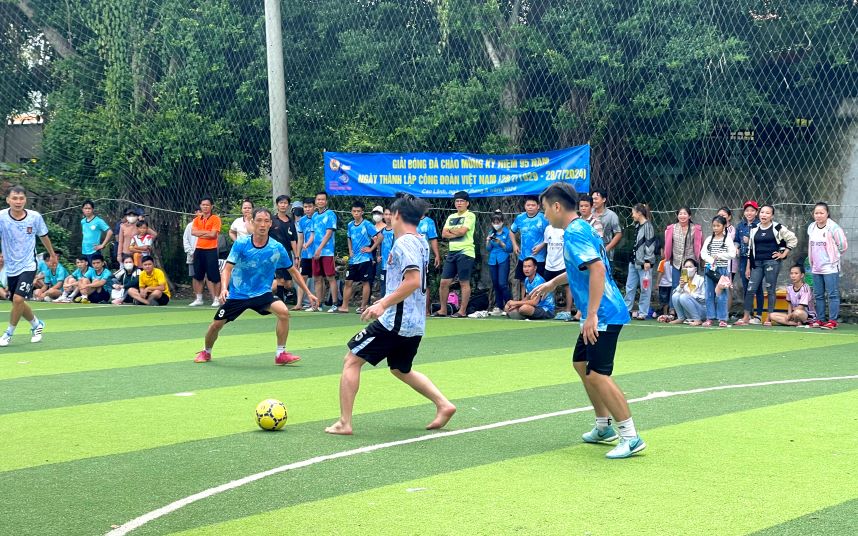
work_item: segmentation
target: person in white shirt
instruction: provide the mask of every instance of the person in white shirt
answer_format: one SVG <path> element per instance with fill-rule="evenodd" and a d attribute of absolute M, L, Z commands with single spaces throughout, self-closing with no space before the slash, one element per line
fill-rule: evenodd
<path fill-rule="evenodd" d="M 538 246 L 538 250 L 546 249 L 545 266 L 545 280 L 550 281 L 561 274 L 565 273 L 565 263 L 563 258 L 564 236 L 564 229 L 559 229 L 552 226 L 548 225 L 544 231 L 543 236 L 543 243 Z M 573 321 L 572 312 L 573 302 L 570 286 L 565 286 L 565 305 L 563 310 L 555 315 L 555 319 L 563 321 Z"/>
<path fill-rule="evenodd" d="M 235 219 L 230 226 L 229 235 L 234 243 L 238 238 L 252 234 L 253 230 L 253 226 L 252 213 L 254 208 L 254 204 L 250 199 L 246 199 L 242 202 L 241 209 L 242 217 Z"/>
<path fill-rule="evenodd" d="M 194 256 L 194 251 L 196 247 L 197 237 L 192 235 L 193 221 L 192 219 L 186 226 L 183 235 L 183 249 L 186 254 L 186 263 L 188 267 L 188 274 L 192 279 L 194 275 L 193 260 Z M 197 218 L 201 213 L 198 209 L 195 214 Z"/>
<path fill-rule="evenodd" d="M 675 324 L 687 323 L 693 326 L 700 326 L 706 313 L 705 282 L 704 277 L 698 273 L 698 263 L 694 258 L 689 258 L 684 262 L 678 284 L 672 295 L 672 306 L 677 314 L 677 318 L 668 323 Z"/>

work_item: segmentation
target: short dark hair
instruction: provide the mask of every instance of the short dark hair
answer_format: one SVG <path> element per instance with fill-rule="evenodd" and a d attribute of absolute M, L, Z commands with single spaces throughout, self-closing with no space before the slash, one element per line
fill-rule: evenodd
<path fill-rule="evenodd" d="M 530 256 L 523 259 L 522 264 L 529 262 L 533 263 L 534 267 L 538 265 L 537 260 L 533 257 Z"/>
<path fill-rule="evenodd" d="M 252 208 L 256 207 L 255 206 L 254 202 L 249 198 L 246 198 L 242 200 L 241 205 L 243 206 L 244 203 L 250 203 L 251 207 Z"/>
<path fill-rule="evenodd" d="M 252 212 L 252 219 L 255 219 L 258 214 L 262 213 L 266 213 L 269 217 L 269 218 L 273 217 L 271 212 L 268 208 L 264 207 L 256 207 Z"/>
<path fill-rule="evenodd" d="M 470 202 L 469 195 L 466 191 L 458 191 L 453 195 L 454 201 L 460 199 Z"/>
<path fill-rule="evenodd" d="M 690 262 L 696 267 L 699 267 L 699 264 L 697 260 L 691 257 L 684 260 L 682 264 L 683 264 L 684 267 L 684 264 Z"/>
<path fill-rule="evenodd" d="M 607 192 L 604 189 L 600 188 L 598 189 L 593 189 L 591 193 L 590 192 L 591 197 L 595 195 L 595 194 L 599 194 L 603 199 L 607 200 L 608 198 Z"/>
<path fill-rule="evenodd" d="M 806 273 L 804 265 L 801 263 L 797 263 L 790 267 L 790 269 L 795 268 L 796 268 L 801 272 L 799 273 L 804 274 Z"/>
<path fill-rule="evenodd" d="M 277 197 L 275 201 L 275 202 L 279 204 L 280 202 L 285 201 L 290 202 L 291 204 L 291 199 L 290 195 L 282 194 L 278 196 Z"/>
<path fill-rule="evenodd" d="M 539 196 L 537 195 L 526 195 L 525 198 L 525 203 L 529 201 L 533 201 L 537 203 L 539 203 Z"/>
<path fill-rule="evenodd" d="M 540 205 L 546 201 L 550 204 L 557 202 L 565 209 L 569 211 L 576 211 L 578 207 L 578 194 L 570 184 L 562 182 L 555 182 L 543 191 L 539 198 Z"/>
<path fill-rule="evenodd" d="M 359 208 L 362 210 L 366 209 L 365 208 L 365 203 L 359 200 L 356 200 L 352 202 L 352 208 Z"/>
<path fill-rule="evenodd" d="M 718 212 L 724 211 L 728 216 L 732 217 L 732 211 L 729 207 L 723 206 L 718 209 Z"/>
<path fill-rule="evenodd" d="M 136 227 L 148 226 L 148 223 L 144 220 L 138 220 L 136 223 Z"/>
<path fill-rule="evenodd" d="M 77 261 L 81 261 L 88 262 L 89 260 L 89 259 L 86 255 L 80 254 L 76 256 L 75 260 Z"/>
<path fill-rule="evenodd" d="M 7 192 L 7 197 L 12 194 L 24 194 L 26 197 L 26 190 L 23 186 L 19 185 L 15 185 L 11 187 L 10 187 L 8 191 Z"/>
<path fill-rule="evenodd" d="M 103 262 L 104 258 L 102 254 L 100 253 L 95 253 L 90 256 L 90 262 L 98 260 Z"/>
<path fill-rule="evenodd" d="M 311 204 L 311 205 L 315 203 L 314 199 L 309 197 L 304 197 L 302 201 L 303 204 Z"/>
<path fill-rule="evenodd" d="M 421 219 L 428 209 L 428 203 L 422 199 L 418 198 L 411 194 L 401 194 L 397 193 L 397 199 L 391 204 L 390 209 L 392 214 L 399 213 L 401 218 L 407 223 L 413 225 L 418 225 Z"/>
<path fill-rule="evenodd" d="M 199 202 L 200 204 L 205 201 L 209 201 L 210 204 L 214 205 L 214 201 L 213 198 L 207 195 L 205 195 L 201 197 Z"/>
<path fill-rule="evenodd" d="M 148 262 L 152 262 L 154 265 L 154 260 L 151 256 L 147 255 L 141 258 L 141 265 L 144 263 Z"/>
<path fill-rule="evenodd" d="M 81 206 L 82 208 L 87 206 L 88 205 L 92 208 L 94 209 L 95 208 L 94 201 L 90 199 L 85 199 Z"/>
<path fill-rule="evenodd" d="M 585 194 L 580 194 L 579 197 L 578 202 L 586 202 L 590 204 L 591 205 L 593 204 L 593 200 L 591 195 L 584 193 Z"/>
<path fill-rule="evenodd" d="M 316 197 L 320 196 L 318 195 L 323 195 L 327 198 L 328 197 L 328 193 L 324 190 L 321 190 L 316 193 Z"/>

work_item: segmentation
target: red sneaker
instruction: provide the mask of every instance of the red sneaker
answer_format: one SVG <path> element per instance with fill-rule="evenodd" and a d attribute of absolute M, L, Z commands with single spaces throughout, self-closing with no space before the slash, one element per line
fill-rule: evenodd
<path fill-rule="evenodd" d="M 820 325 L 820 329 L 832 330 L 836 329 L 838 327 L 838 323 L 834 320 L 830 320 Z"/>
<path fill-rule="evenodd" d="M 810 328 L 819 328 L 822 326 L 822 322 L 818 320 L 813 320 L 809 325 Z"/>
<path fill-rule="evenodd" d="M 282 352 L 276 356 L 275 361 L 275 365 L 285 365 L 293 363 L 298 361 L 301 359 L 299 356 L 292 354 L 288 352 Z"/>
<path fill-rule="evenodd" d="M 211 359 L 211 354 L 205 350 L 201 350 L 196 356 L 194 360 L 195 363 L 202 363 L 209 362 Z"/>

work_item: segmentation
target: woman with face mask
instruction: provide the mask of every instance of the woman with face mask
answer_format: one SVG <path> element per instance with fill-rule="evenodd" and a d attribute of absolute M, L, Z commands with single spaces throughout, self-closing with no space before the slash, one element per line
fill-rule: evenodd
<path fill-rule="evenodd" d="M 133 208 L 128 208 L 125 213 L 123 218 L 116 233 L 117 241 L 117 248 L 116 257 L 117 263 L 121 266 L 125 255 L 131 255 L 130 246 L 132 239 L 137 233 L 137 224 L 140 219 L 141 210 Z M 155 230 L 154 227 L 150 222 L 148 232 L 154 240 L 158 234 Z"/>
<path fill-rule="evenodd" d="M 488 313 L 492 316 L 504 316 L 504 307 L 511 296 L 509 286 L 510 254 L 513 250 L 513 245 L 509 229 L 504 222 L 504 216 L 500 210 L 496 210 L 491 217 L 492 228 L 488 232 L 486 240 L 486 247 L 489 259 L 488 263 L 495 297 L 495 307 Z"/>
<path fill-rule="evenodd" d="M 120 305 L 124 303 L 132 303 L 127 294 L 128 288 L 138 286 L 140 270 L 135 267 L 133 260 L 130 256 L 125 256 L 119 269 L 113 275 L 113 282 L 111 292 L 111 302 L 115 305 Z"/>
<path fill-rule="evenodd" d="M 694 258 L 689 258 L 683 263 L 676 289 L 672 293 L 671 303 L 677 314 L 677 318 L 668 322 L 672 324 L 678 324 L 687 323 L 693 326 L 700 326 L 705 313 L 705 284 L 704 277 L 698 273 L 698 263 Z M 667 321 L 665 317 L 660 317 L 659 321 Z"/>

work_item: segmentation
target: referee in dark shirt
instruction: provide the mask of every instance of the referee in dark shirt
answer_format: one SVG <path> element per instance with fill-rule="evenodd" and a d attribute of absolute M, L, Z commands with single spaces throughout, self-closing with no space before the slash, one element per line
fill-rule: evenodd
<path fill-rule="evenodd" d="M 293 261 L 300 256 L 297 248 L 297 233 L 294 219 L 291 213 L 291 198 L 287 195 L 281 195 L 276 198 L 277 215 L 272 219 L 272 225 L 268 235 L 283 245 Z M 275 273 L 275 281 L 272 290 L 282 302 L 292 298 L 294 294 L 291 274 L 285 269 L 277 269 Z"/>

